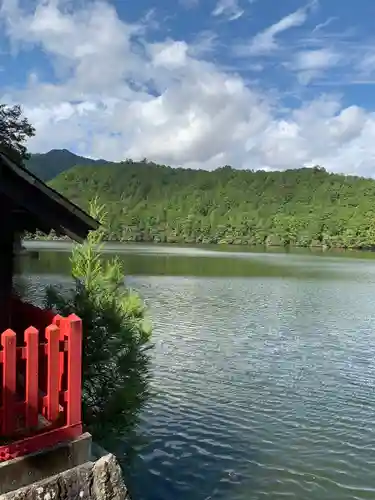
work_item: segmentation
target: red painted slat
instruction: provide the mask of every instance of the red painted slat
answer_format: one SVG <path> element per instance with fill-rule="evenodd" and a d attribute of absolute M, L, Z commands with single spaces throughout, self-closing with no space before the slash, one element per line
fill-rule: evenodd
<path fill-rule="evenodd" d="M 38 330 L 30 326 L 25 332 L 26 356 L 26 395 L 25 399 L 26 405 L 26 427 L 36 427 L 38 423 L 38 370 L 39 348 L 38 342 L 39 340 L 39 334 Z"/>
<path fill-rule="evenodd" d="M 74 314 L 66 318 L 55 316 L 52 324 L 45 329 L 45 335 L 32 327 L 27 328 L 24 333 L 25 346 L 16 346 L 17 340 L 15 332 L 9 329 L 0 335 L 3 349 L 0 353 L 0 361 L 2 372 L 2 399 L 0 407 L 0 430 L 3 437 L 19 435 L 25 437 L 16 444 L 25 443 L 20 455 L 43 448 L 53 441 L 68 437 L 73 428 L 75 437 L 82 433 L 81 419 L 82 321 Z M 46 430 L 33 435 L 38 424 L 38 413 L 42 413 L 56 429 L 56 434 Z M 21 402 L 16 396 L 18 376 L 25 382 L 25 398 Z M 9 446 L 0 447 L 0 463 L 7 456 L 12 458 L 17 455 L 11 450 L 13 443 Z M 18 421 L 24 417 L 25 423 L 24 429 L 19 428 Z M 65 411 L 65 426 L 58 417 Z M 17 371 L 19 367 L 22 371 L 19 375 Z M 22 366 L 27 367 L 24 373 Z"/>
<path fill-rule="evenodd" d="M 64 342 L 65 340 L 65 329 L 67 324 L 66 319 L 59 315 L 56 315 L 53 320 L 53 324 L 54 324 L 59 327 L 60 331 L 60 342 Z M 63 387 L 64 364 L 65 356 L 64 350 L 60 351 L 59 356 L 59 390 L 61 391 Z"/>
<path fill-rule="evenodd" d="M 51 447 L 57 444 L 75 439 L 82 435 L 82 426 L 78 423 L 76 426 L 64 427 L 59 428 L 47 431 L 47 432 L 28 437 L 6 445 L 0 446 L 0 463 L 9 460 L 32 453 L 33 453 L 46 448 Z"/>
<path fill-rule="evenodd" d="M 15 414 L 16 375 L 16 333 L 9 329 L 1 334 L 1 341 L 3 349 L 3 382 L 2 393 L 3 399 L 2 403 L 3 407 L 2 434 L 5 436 L 12 434 L 15 430 L 16 421 Z"/>
<path fill-rule="evenodd" d="M 48 398 L 47 409 L 47 419 L 52 422 L 58 418 L 59 412 L 59 349 L 60 329 L 55 325 L 51 325 L 46 328 L 46 336 L 48 349 L 47 360 L 47 394 Z"/>
<path fill-rule="evenodd" d="M 68 339 L 68 356 L 67 379 L 67 391 L 68 395 L 67 400 L 67 426 L 81 423 L 81 406 L 82 402 L 81 398 L 82 376 L 81 372 L 82 368 L 82 320 L 72 313 L 68 318 L 70 325 L 66 332 Z"/>

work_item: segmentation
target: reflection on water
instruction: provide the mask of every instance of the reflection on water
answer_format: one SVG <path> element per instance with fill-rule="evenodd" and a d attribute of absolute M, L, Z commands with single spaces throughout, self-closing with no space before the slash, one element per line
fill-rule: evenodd
<path fill-rule="evenodd" d="M 248 252 L 223 249 L 201 248 L 154 245 L 118 245 L 112 244 L 107 246 L 106 258 L 110 258 L 115 252 L 123 261 L 125 270 L 127 275 L 138 275 L 155 276 L 159 275 L 172 276 L 249 277 L 292 277 L 300 279 L 322 279 L 328 274 L 337 280 L 345 273 L 353 272 L 353 277 L 362 271 L 367 272 L 369 267 L 375 267 L 375 260 L 353 259 L 344 259 L 335 254 L 326 254 L 321 258 L 308 251 L 301 250 L 295 253 L 262 253 L 258 251 Z M 30 272 L 38 274 L 53 273 L 60 273 L 66 275 L 70 273 L 69 251 L 71 244 L 64 242 L 27 242 L 28 248 L 40 250 L 38 258 L 25 257 L 25 261 Z M 355 254 L 350 255 L 371 256 L 375 254 Z M 52 246 L 53 250 L 47 249 Z"/>
<path fill-rule="evenodd" d="M 122 253 L 130 284 L 141 292 L 150 306 L 155 326 L 154 385 L 158 395 L 145 409 L 140 432 L 145 441 L 140 448 L 138 457 L 126 474 L 135 499 L 142 500 L 215 500 L 219 499 L 244 500 L 270 499 L 327 500 L 371 499 L 375 497 L 375 431 L 374 424 L 375 400 L 373 393 L 375 374 L 375 308 L 372 297 L 375 283 L 375 264 L 371 261 L 297 254 L 271 256 L 254 253 L 246 257 L 240 255 L 212 257 L 200 252 L 176 255 L 134 250 Z M 40 283 L 57 282 L 69 271 L 68 257 L 61 253 L 41 253 L 39 261 L 26 260 L 25 266 Z"/>

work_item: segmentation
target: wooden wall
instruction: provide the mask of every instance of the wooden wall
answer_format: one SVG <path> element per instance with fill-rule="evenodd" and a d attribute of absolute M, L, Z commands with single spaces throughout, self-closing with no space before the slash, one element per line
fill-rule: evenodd
<path fill-rule="evenodd" d="M 14 236 L 15 232 L 13 224 L 12 213 L 12 207 L 9 201 L 1 197 L 0 198 L 0 211 L 1 215 L 0 232 L 0 333 L 10 326 L 11 313 L 10 308 L 10 299 L 12 291 L 13 273 L 13 254 Z"/>

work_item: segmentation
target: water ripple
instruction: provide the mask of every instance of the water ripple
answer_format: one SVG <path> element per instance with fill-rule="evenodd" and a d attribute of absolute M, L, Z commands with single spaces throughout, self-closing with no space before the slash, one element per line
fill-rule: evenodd
<path fill-rule="evenodd" d="M 155 397 L 144 411 L 140 428 L 145 444 L 141 446 L 129 478 L 129 486 L 136 500 L 278 500 L 283 499 L 310 500 L 365 500 L 375 498 L 375 400 L 373 388 L 375 377 L 375 310 L 372 297 L 375 280 L 375 267 L 372 262 L 327 259 L 328 264 L 342 275 L 339 281 L 328 279 L 255 278 L 139 277 L 132 279 L 132 285 L 139 289 L 151 306 L 155 328 L 154 339 L 156 344 L 153 363 Z M 288 256 L 299 266 L 319 267 L 323 259 Z M 59 275 L 41 278 L 40 285 L 62 280 Z"/>
<path fill-rule="evenodd" d="M 375 400 L 372 389 L 375 375 L 375 319 L 370 298 L 372 283 L 341 280 L 339 289 L 336 282 L 314 281 L 301 283 L 286 279 L 261 281 L 257 279 L 220 280 L 212 279 L 154 277 L 133 280 L 152 306 L 156 329 L 155 336 L 154 383 L 157 395 L 143 413 L 141 431 L 148 438 L 130 479 L 137 500 L 176 499 L 214 500 L 228 498 L 240 500 L 272 499 L 325 500 L 367 499 L 375 497 L 375 429 L 374 420 Z"/>

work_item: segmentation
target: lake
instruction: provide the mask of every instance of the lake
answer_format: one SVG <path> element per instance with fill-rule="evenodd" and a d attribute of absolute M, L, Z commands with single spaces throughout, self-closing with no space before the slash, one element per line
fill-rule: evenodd
<path fill-rule="evenodd" d="M 372 254 L 261 253 L 207 248 L 118 245 L 108 248 L 108 253 L 115 252 L 123 259 L 129 284 L 142 294 L 150 308 L 154 324 L 153 382 L 157 395 L 144 412 L 139 432 L 144 440 L 127 479 L 135 500 L 256 500 L 260 499 L 337 500 L 375 498 L 375 261 Z M 69 262 L 65 247 L 55 244 L 53 251 L 47 249 L 49 243 L 36 259 L 25 258 L 25 267 L 38 289 L 46 284 L 67 281 Z"/>

